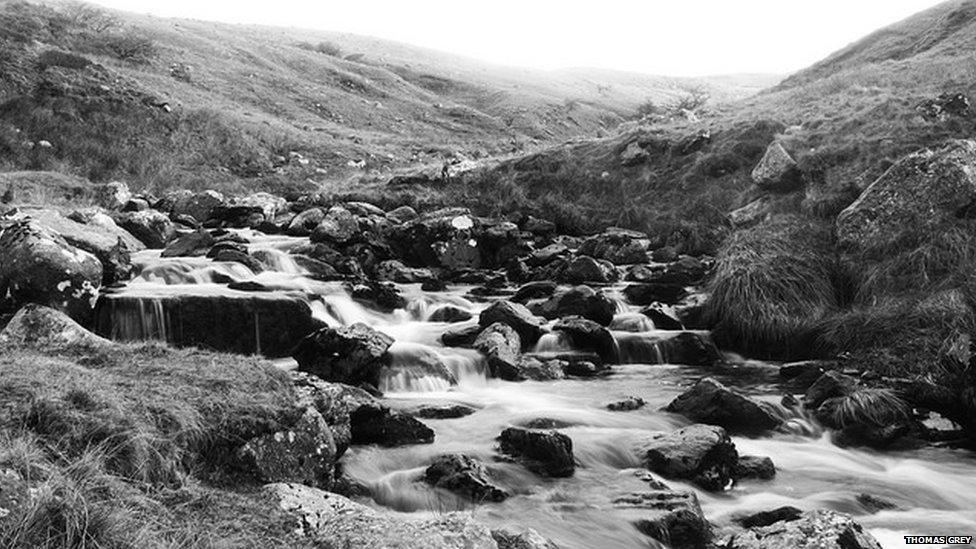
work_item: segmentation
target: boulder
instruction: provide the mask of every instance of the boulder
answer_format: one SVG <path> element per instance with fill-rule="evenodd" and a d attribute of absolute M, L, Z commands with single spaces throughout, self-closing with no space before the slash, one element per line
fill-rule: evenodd
<path fill-rule="evenodd" d="M 518 334 L 511 326 L 501 323 L 495 323 L 482 330 L 475 340 L 473 347 L 486 355 L 488 368 L 490 376 L 512 381 L 519 380 L 518 369 L 519 354 L 521 349 L 521 340 Z"/>
<path fill-rule="evenodd" d="M 310 406 L 293 426 L 286 430 L 254 438 L 245 443 L 237 452 L 238 462 L 243 469 L 253 474 L 263 482 L 294 482 L 327 489 L 332 488 L 337 450 L 330 428 L 316 408 Z"/>
<path fill-rule="evenodd" d="M 162 252 L 160 256 L 166 258 L 173 257 L 205 257 L 215 243 L 215 241 L 209 231 L 201 229 L 181 236 L 170 242 Z"/>
<path fill-rule="evenodd" d="M 718 491 L 725 489 L 732 481 L 738 456 L 736 449 L 726 431 L 721 427 L 700 424 L 696 424 L 668 433 L 655 434 L 641 445 L 640 450 L 648 469 L 670 478 L 688 480 L 707 490 Z"/>
<path fill-rule="evenodd" d="M 476 412 L 475 409 L 469 406 L 457 404 L 451 405 L 426 405 L 407 411 L 408 414 L 418 418 L 427 419 L 454 419 L 467 416 Z"/>
<path fill-rule="evenodd" d="M 827 371 L 816 380 L 807 390 L 803 398 L 803 403 L 805 407 L 815 409 L 819 408 L 826 400 L 837 397 L 843 397 L 852 393 L 857 388 L 857 380 L 852 377 L 837 371 Z"/>
<path fill-rule="evenodd" d="M 775 477 L 776 473 L 775 465 L 769 457 L 763 456 L 740 456 L 734 470 L 733 476 L 736 480 L 745 479 L 750 479 L 769 480 Z"/>
<path fill-rule="evenodd" d="M 566 375 L 576 377 L 589 378 L 607 375 L 611 373 L 610 366 L 595 363 L 587 360 L 580 359 L 578 360 L 562 360 L 565 364 L 563 370 Z"/>
<path fill-rule="evenodd" d="M 551 297 L 557 288 L 557 283 L 550 281 L 534 281 L 521 286 L 512 297 L 510 300 L 516 303 L 526 304 L 529 300 L 542 298 L 543 299 Z"/>
<path fill-rule="evenodd" d="M 321 242 L 331 244 L 346 244 L 359 234 L 359 225 L 354 215 L 346 209 L 340 206 L 333 206 L 326 213 L 324 217 L 314 229 L 310 237 L 312 242 L 316 243 Z"/>
<path fill-rule="evenodd" d="M 633 411 L 644 407 L 646 403 L 643 399 L 639 397 L 630 396 L 626 398 L 618 401 L 612 402 L 606 405 L 606 408 L 611 411 Z"/>
<path fill-rule="evenodd" d="M 585 285 L 559 290 L 544 302 L 529 305 L 529 310 L 533 313 L 549 319 L 555 319 L 570 316 L 580 316 L 606 326 L 611 323 L 617 307 L 615 302 L 604 292 L 597 292 Z"/>
<path fill-rule="evenodd" d="M 630 493 L 616 497 L 613 501 L 614 507 L 625 510 L 624 514 L 629 517 L 636 528 L 644 534 L 674 549 L 703 549 L 710 546 L 712 536 L 711 527 L 701 510 L 697 497 L 693 492 L 681 492 L 664 489 L 647 492 Z"/>
<path fill-rule="evenodd" d="M 547 431 L 536 431 L 512 427 L 504 430 L 499 437 L 501 452 L 518 460 L 530 470 L 540 475 L 550 477 L 568 477 L 573 475 L 575 468 L 575 463 L 572 447 L 572 440 L 566 435 L 553 430 Z"/>
<path fill-rule="evenodd" d="M 479 319 L 479 325 L 486 327 L 496 323 L 504 324 L 514 329 L 518 334 L 523 345 L 533 345 L 541 337 L 543 321 L 537 317 L 523 305 L 506 301 L 497 301 L 481 312 Z"/>
<path fill-rule="evenodd" d="M 485 466 L 478 461 L 468 456 L 460 454 L 441 455 L 427 468 L 424 474 L 424 480 L 433 486 L 458 494 L 476 502 L 499 502 L 508 498 L 508 492 L 493 483 Z"/>
<path fill-rule="evenodd" d="M 578 250 L 579 254 L 609 261 L 616 265 L 643 263 L 647 262 L 647 250 L 649 241 L 646 235 L 642 233 L 620 229 L 613 229 L 598 235 L 593 236 L 585 240 Z"/>
<path fill-rule="evenodd" d="M 561 279 L 572 284 L 590 283 L 605 284 L 613 281 L 617 279 L 617 275 L 616 271 L 611 263 L 604 261 L 599 261 L 591 257 L 583 255 L 575 258 L 568 264 L 561 274 Z"/>
<path fill-rule="evenodd" d="M 755 527 L 743 533 L 734 535 L 725 546 L 729 549 L 779 549 L 783 548 L 800 549 L 881 549 L 881 545 L 848 515 L 828 510 L 805 511 L 799 518 L 775 522 L 767 526 Z"/>
<path fill-rule="evenodd" d="M 123 182 L 116 181 L 92 186 L 92 195 L 96 204 L 108 210 L 120 210 L 133 196 L 127 184 Z"/>
<path fill-rule="evenodd" d="M 569 249 L 565 244 L 559 243 L 554 243 L 534 251 L 526 258 L 526 264 L 531 267 L 538 267 L 546 265 L 569 254 Z"/>
<path fill-rule="evenodd" d="M 325 218 L 325 212 L 320 208 L 313 207 L 298 213 L 291 221 L 286 231 L 290 236 L 310 236 L 315 229 Z"/>
<path fill-rule="evenodd" d="M 748 434 L 757 434 L 778 428 L 784 422 L 776 414 L 773 405 L 750 398 L 728 388 L 713 378 L 704 378 L 672 401 L 667 407 L 667 411 L 680 414 L 695 422 L 721 426 L 733 433 Z"/>
<path fill-rule="evenodd" d="M 33 347 L 41 349 L 51 349 L 69 346 L 98 347 L 110 346 L 111 342 L 90 332 L 62 312 L 41 305 L 27 304 L 20 309 L 0 332 L 0 344 Z"/>
<path fill-rule="evenodd" d="M 526 380 L 545 381 L 564 379 L 566 376 L 564 367 L 569 364 L 564 361 L 556 359 L 548 359 L 544 360 L 528 355 L 520 355 L 514 364 L 514 368 L 508 371 L 500 371 L 496 370 L 497 377 L 510 381 L 522 381 Z"/>
<path fill-rule="evenodd" d="M 436 265 L 452 270 L 477 269 L 482 268 L 482 256 L 481 251 L 476 240 L 463 237 L 456 237 L 448 240 L 435 242 L 430 246 L 436 258 Z"/>
<path fill-rule="evenodd" d="M 441 343 L 448 347 L 472 347 L 483 329 L 478 325 L 471 325 L 454 328 L 450 328 L 443 333 L 440 338 Z"/>
<path fill-rule="evenodd" d="M 149 249 L 162 249 L 172 240 L 176 237 L 176 225 L 164 214 L 155 210 L 145 210 L 147 211 L 117 213 L 113 218 L 118 225 L 130 233 Z"/>
<path fill-rule="evenodd" d="M 225 204 L 225 198 L 221 193 L 211 190 L 207 190 L 202 192 L 188 195 L 177 198 L 173 204 L 171 213 L 175 215 L 187 215 L 193 218 L 200 223 L 204 223 L 211 219 L 213 213 L 216 208 Z"/>
<path fill-rule="evenodd" d="M 782 521 L 790 521 L 800 519 L 803 512 L 798 508 L 790 506 L 784 506 L 772 510 L 759 512 L 733 519 L 737 523 L 746 528 L 764 527 Z"/>
<path fill-rule="evenodd" d="M 473 315 L 468 311 L 452 305 L 442 305 L 430 313 L 427 320 L 431 322 L 446 322 L 450 323 L 463 322 L 471 319 Z"/>
<path fill-rule="evenodd" d="M 730 222 L 737 228 L 745 228 L 757 225 L 766 219 L 769 215 L 771 211 L 770 199 L 764 196 L 752 201 L 746 205 L 731 211 L 728 215 Z"/>
<path fill-rule="evenodd" d="M 0 303 L 6 300 L 11 308 L 17 308 L 26 303 L 45 305 L 65 312 L 74 319 L 83 322 L 89 322 L 103 277 L 102 265 L 95 256 L 70 245 L 62 237 L 32 220 L 26 219 L 14 223 L 0 232 Z"/>
<path fill-rule="evenodd" d="M 366 404 L 350 412 L 352 439 L 352 444 L 362 445 L 373 444 L 390 447 L 417 444 L 428 444 L 434 441 L 434 432 L 427 426 L 418 420 L 408 415 L 393 411 L 386 407 L 375 404 Z"/>
<path fill-rule="evenodd" d="M 684 327 L 678 316 L 677 312 L 671 307 L 661 303 L 655 302 L 646 307 L 639 312 L 651 319 L 656 329 L 661 330 L 684 330 Z"/>
<path fill-rule="evenodd" d="M 284 198 L 265 192 L 258 192 L 232 200 L 232 206 L 247 208 L 253 211 L 260 212 L 264 220 L 271 221 L 275 220 L 280 214 L 287 211 L 288 203 Z"/>
<path fill-rule="evenodd" d="M 355 385 L 367 383 L 375 387 L 379 385 L 380 373 L 383 367 L 389 363 L 389 356 L 387 352 L 394 342 L 393 338 L 362 323 L 357 323 L 347 327 L 331 328 L 323 328 L 305 337 L 297 346 L 292 355 L 298 363 L 299 370 L 311 373 L 324 380 Z"/>
<path fill-rule="evenodd" d="M 520 530 L 510 527 L 500 529 L 492 530 L 492 535 L 497 544 L 498 549 L 559 549 L 557 545 L 534 530 L 530 529 Z"/>
<path fill-rule="evenodd" d="M 395 222 L 400 223 L 406 223 L 419 217 L 415 209 L 409 206 L 404 205 L 394 209 L 386 213 L 386 217 Z"/>
<path fill-rule="evenodd" d="M 222 352 L 245 354 L 257 353 L 268 357 L 277 358 L 288 356 L 304 337 L 321 328 L 323 323 L 313 318 L 309 305 L 303 298 L 279 292 L 230 292 L 226 294 L 192 293 L 149 295 L 133 292 L 102 293 L 98 300 L 95 311 L 95 333 L 115 341 L 161 340 L 177 347 L 195 346 Z"/>
<path fill-rule="evenodd" d="M 336 460 L 343 455 L 351 443 L 352 438 L 350 413 L 365 405 L 375 405 L 375 399 L 362 389 L 343 384 L 327 382 L 307 373 L 294 370 L 289 373 L 293 381 L 298 398 L 298 407 L 313 407 L 318 411 L 329 426 L 336 449 Z"/>
<path fill-rule="evenodd" d="M 398 517 L 382 513 L 337 494 L 298 484 L 277 483 L 264 486 L 264 494 L 273 505 L 295 517 L 297 531 L 311 539 L 316 547 L 407 549 L 494 549 L 498 546 L 487 527 L 474 521 L 471 513 L 444 513 L 431 518 L 413 519 Z"/>
<path fill-rule="evenodd" d="M 521 222 L 521 229 L 538 236 L 544 236 L 553 234 L 556 232 L 557 228 L 556 224 L 551 221 L 531 216 L 528 216 Z"/>
<path fill-rule="evenodd" d="M 376 265 L 374 270 L 376 279 L 383 281 L 387 281 L 401 283 L 416 283 L 435 278 L 429 268 L 414 268 L 408 267 L 398 260 L 385 260 Z"/>
<path fill-rule="evenodd" d="M 767 147 L 764 155 L 751 174 L 753 180 L 760 189 L 778 192 L 787 192 L 795 189 L 802 183 L 801 174 L 795 161 L 779 142 L 774 142 Z"/>
<path fill-rule="evenodd" d="M 352 296 L 354 299 L 367 302 L 382 311 L 387 312 L 407 307 L 407 301 L 401 294 L 398 288 L 392 284 L 370 281 L 363 284 L 358 284 L 353 287 Z"/>
<path fill-rule="evenodd" d="M 926 149 L 907 156 L 900 160 L 869 186 L 858 199 L 837 216 L 837 237 L 840 244 L 855 250 L 866 251 L 882 249 L 910 237 L 928 234 L 943 227 L 946 222 L 955 223 L 960 218 L 973 218 L 976 212 L 976 140 L 956 140 L 939 149 Z"/>
<path fill-rule="evenodd" d="M 591 351 L 597 354 L 605 364 L 620 364 L 620 352 L 616 340 L 610 330 L 591 320 L 579 317 L 567 317 L 559 320 L 553 327 L 553 331 L 560 332 L 566 334 L 573 348 L 585 351 Z"/>
<path fill-rule="evenodd" d="M 648 305 L 655 302 L 659 302 L 669 305 L 673 305 L 677 303 L 688 294 L 683 285 L 671 282 L 652 282 L 650 283 L 641 283 L 631 284 L 624 288 L 623 293 L 629 302 L 636 305 Z"/>

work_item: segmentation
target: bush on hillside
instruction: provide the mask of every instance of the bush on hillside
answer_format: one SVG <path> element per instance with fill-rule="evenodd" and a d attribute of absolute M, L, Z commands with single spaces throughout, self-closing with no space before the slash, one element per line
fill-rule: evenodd
<path fill-rule="evenodd" d="M 730 237 L 719 253 L 714 274 L 708 288 L 710 296 L 706 306 L 706 319 L 713 327 L 719 346 L 744 351 L 759 357 L 786 359 L 800 359 L 815 356 L 822 351 L 817 345 L 818 322 L 844 305 L 848 299 L 848 280 L 832 248 L 832 233 L 829 227 L 794 216 L 778 216 L 759 226 L 735 233 Z"/>

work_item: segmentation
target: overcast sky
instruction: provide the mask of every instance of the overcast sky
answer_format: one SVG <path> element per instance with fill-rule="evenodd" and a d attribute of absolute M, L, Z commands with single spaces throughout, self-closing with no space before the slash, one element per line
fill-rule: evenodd
<path fill-rule="evenodd" d="M 207 0 L 96 0 L 98 4 L 130 11 L 238 23 L 252 23 L 342 31 L 396 40 L 503 64 L 538 68 L 597 67 L 665 75 L 688 76 L 751 72 L 788 73 L 804 67 L 872 31 L 940 2 L 936 0 L 819 0 L 799 2 L 787 0 L 478 0 L 289 0 L 228 2 Z"/>

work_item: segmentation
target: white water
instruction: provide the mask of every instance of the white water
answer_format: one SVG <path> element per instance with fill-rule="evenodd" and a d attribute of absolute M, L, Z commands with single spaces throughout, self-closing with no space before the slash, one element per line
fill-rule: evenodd
<path fill-rule="evenodd" d="M 472 509 L 478 519 L 495 526 L 515 524 L 533 527 L 565 549 L 649 547 L 654 545 L 628 523 L 628 516 L 610 503 L 619 494 L 647 489 L 635 475 L 640 466 L 634 442 L 652 432 L 678 428 L 688 421 L 659 410 L 687 386 L 704 375 L 718 375 L 723 382 L 763 399 L 777 400 L 781 390 L 768 364 L 742 360 L 738 367 L 718 372 L 670 364 L 656 341 L 660 333 L 622 304 L 612 327 L 624 362 L 609 378 L 513 383 L 485 378 L 483 361 L 475 351 L 441 348 L 437 339 L 449 324 L 426 321 L 437 306 L 449 304 L 477 314 L 485 306 L 462 298 L 462 290 L 424 295 L 415 284 L 403 288 L 410 307 L 387 314 L 369 310 L 348 296 L 339 284 L 309 280 L 285 253 L 300 240 L 281 237 L 259 239 L 251 248 L 264 262 L 268 270 L 256 275 L 243 266 L 200 259 L 161 259 L 153 251 L 137 254 L 141 275 L 122 292 L 137 298 L 139 326 L 119 325 L 118 338 L 165 338 L 166 326 L 159 323 L 154 303 L 162 295 L 184 292 L 223 294 L 232 291 L 214 282 L 214 277 L 256 281 L 277 290 L 299 293 L 308 299 L 315 316 L 333 326 L 363 322 L 394 337 L 393 359 L 381 382 L 390 406 L 406 409 L 423 404 L 468 404 L 478 411 L 459 419 L 424 420 L 437 433 L 434 444 L 396 448 L 356 447 L 344 457 L 345 472 L 372 489 L 375 505 L 411 512 L 434 513 L 455 509 Z M 705 514 L 720 534 L 734 516 L 790 504 L 803 509 L 828 508 L 850 513 L 888 548 L 903 547 L 902 535 L 976 534 L 976 459 L 970 452 L 941 449 L 884 453 L 835 447 L 820 429 L 801 418 L 792 418 L 792 433 L 756 439 L 735 438 L 740 454 L 769 455 L 778 466 L 774 481 L 744 481 L 723 494 L 706 493 L 680 482 L 667 481 L 673 488 L 697 491 Z M 572 438 L 579 467 L 572 479 L 541 479 L 518 465 L 493 462 L 495 439 L 504 428 L 545 417 L 570 425 L 562 430 Z M 464 452 L 489 463 L 499 483 L 514 494 L 506 502 L 473 506 L 416 481 L 433 457 L 446 452 Z M 855 499 L 864 492 L 893 502 L 899 509 L 870 514 Z M 605 404 L 631 395 L 643 398 L 648 406 L 634 412 L 609 412 Z M 551 333 L 540 340 L 535 350 L 546 352 L 569 350 L 567 339 Z"/>

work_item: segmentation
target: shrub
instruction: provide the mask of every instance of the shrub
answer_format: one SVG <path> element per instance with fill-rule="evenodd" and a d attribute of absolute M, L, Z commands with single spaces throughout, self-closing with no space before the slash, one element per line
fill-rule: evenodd
<path fill-rule="evenodd" d="M 841 428 L 852 426 L 864 425 L 882 427 L 900 423 L 908 419 L 910 406 L 891 389 L 865 388 L 856 391 L 841 399 L 833 410 L 831 419 L 834 425 Z"/>
<path fill-rule="evenodd" d="M 47 50 L 38 55 L 38 63 L 42 70 L 48 67 L 54 66 L 72 69 L 83 69 L 89 66 L 91 61 L 80 55 L 75 54 L 58 50 Z"/>

